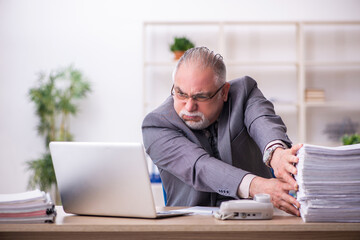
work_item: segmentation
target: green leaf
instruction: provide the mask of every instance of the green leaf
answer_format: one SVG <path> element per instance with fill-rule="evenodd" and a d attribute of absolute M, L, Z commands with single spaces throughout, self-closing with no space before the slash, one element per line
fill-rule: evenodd
<path fill-rule="evenodd" d="M 174 38 L 174 42 L 171 46 L 170 44 L 170 49 L 172 52 L 177 51 L 185 51 L 189 49 L 194 47 L 194 45 L 190 40 L 185 37 L 176 37 Z"/>
<path fill-rule="evenodd" d="M 33 174 L 29 182 L 29 186 L 32 188 L 38 187 L 42 190 L 46 191 L 50 189 L 52 184 L 56 183 L 56 179 L 53 167 L 53 165 L 50 153 L 45 153 L 47 154 L 43 154 L 42 158 L 27 162 L 28 168 L 30 170 L 32 170 Z"/>
<path fill-rule="evenodd" d="M 74 138 L 70 131 L 70 123 L 68 120 L 69 115 L 76 115 L 78 108 L 75 101 L 86 97 L 91 90 L 90 84 L 83 76 L 83 74 L 72 66 L 52 71 L 47 75 L 42 72 L 38 74 L 38 78 L 37 85 L 29 90 L 28 94 L 29 98 L 35 105 L 35 110 L 39 120 L 37 127 L 38 134 L 44 137 L 44 142 L 47 152 L 41 158 L 27 162 L 28 168 L 33 174 L 29 181 L 29 186 L 37 186 L 44 190 L 50 188 L 52 184 L 56 182 L 50 154 L 48 148 L 50 141 L 72 141 Z"/>
<path fill-rule="evenodd" d="M 358 134 L 353 134 L 351 135 L 344 135 L 342 138 L 343 145 L 349 145 L 356 144 L 360 143 L 360 135 Z"/>

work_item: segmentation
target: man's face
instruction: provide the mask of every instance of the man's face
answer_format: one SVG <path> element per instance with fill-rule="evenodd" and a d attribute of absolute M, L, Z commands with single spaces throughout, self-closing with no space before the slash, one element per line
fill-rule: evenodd
<path fill-rule="evenodd" d="M 203 70 L 195 64 L 191 66 L 187 65 L 182 65 L 177 72 L 174 79 L 174 107 L 176 112 L 189 127 L 196 130 L 203 129 L 207 127 L 216 121 L 220 114 L 224 103 L 227 99 L 228 91 L 231 84 L 226 83 L 214 97 L 208 100 L 202 102 L 194 100 L 191 96 L 212 96 L 221 86 L 216 85 L 216 76 L 211 68 L 207 68 Z M 181 99 L 178 97 L 179 93 L 190 97 L 186 99 Z"/>

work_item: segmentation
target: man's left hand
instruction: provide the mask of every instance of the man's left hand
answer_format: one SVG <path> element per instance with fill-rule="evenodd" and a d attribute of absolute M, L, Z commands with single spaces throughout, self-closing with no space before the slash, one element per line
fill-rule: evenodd
<path fill-rule="evenodd" d="M 281 180 L 289 184 L 295 188 L 296 189 L 298 189 L 298 185 L 295 180 L 291 174 L 295 175 L 296 173 L 297 175 L 297 170 L 294 164 L 298 163 L 299 159 L 296 155 L 297 151 L 304 145 L 302 144 L 293 145 L 291 149 L 287 149 L 277 148 L 274 152 L 272 158 L 270 162 L 270 166 L 273 168 L 275 176 Z"/>

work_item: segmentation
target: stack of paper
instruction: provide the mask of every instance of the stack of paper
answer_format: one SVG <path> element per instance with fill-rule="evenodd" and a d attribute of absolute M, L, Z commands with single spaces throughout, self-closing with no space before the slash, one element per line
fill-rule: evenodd
<path fill-rule="evenodd" d="M 0 223 L 10 223 L 14 222 L 31 223 L 50 223 L 54 222 L 56 214 L 55 207 L 49 195 L 39 190 L 32 191 L 14 194 L 0 194 Z"/>
<path fill-rule="evenodd" d="M 360 222 L 360 144 L 336 147 L 325 147 L 305 144 L 298 152 L 299 162 L 297 166 L 298 173 L 295 177 L 299 186 L 299 191 L 297 194 L 297 199 L 301 205 L 300 212 L 302 217 L 305 222 Z"/>

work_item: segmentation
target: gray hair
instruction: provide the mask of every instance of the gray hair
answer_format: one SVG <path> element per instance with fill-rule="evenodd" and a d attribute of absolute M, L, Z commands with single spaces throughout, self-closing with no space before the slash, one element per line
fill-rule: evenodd
<path fill-rule="evenodd" d="M 205 69 L 209 67 L 213 70 L 216 77 L 217 83 L 220 85 L 226 83 L 226 67 L 224 63 L 223 58 L 220 54 L 215 53 L 206 47 L 195 47 L 197 48 L 192 48 L 186 51 L 182 57 L 181 57 L 176 65 L 172 76 L 175 81 L 175 76 L 178 70 L 182 65 L 193 64 L 197 64 L 200 68 Z"/>

